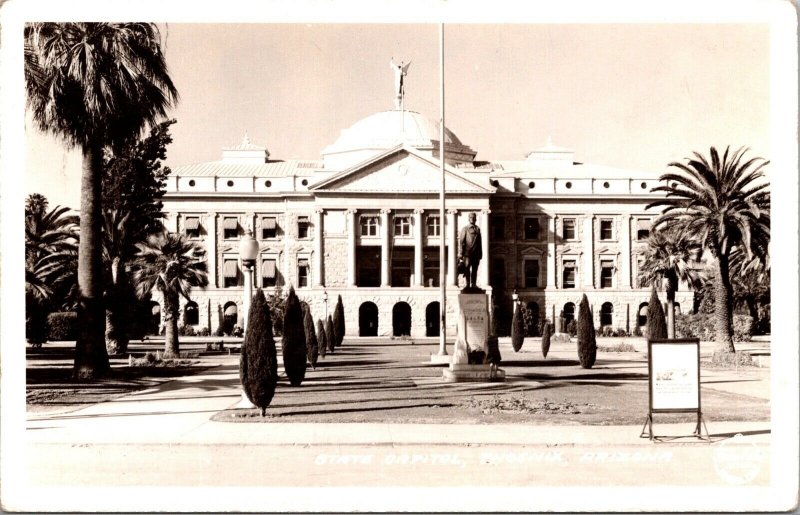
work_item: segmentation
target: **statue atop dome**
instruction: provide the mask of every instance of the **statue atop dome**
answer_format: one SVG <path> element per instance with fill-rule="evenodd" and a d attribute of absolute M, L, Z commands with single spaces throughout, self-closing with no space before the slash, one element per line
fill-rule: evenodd
<path fill-rule="evenodd" d="M 390 67 L 394 73 L 395 103 L 395 109 L 401 109 L 403 104 L 404 92 L 404 78 L 407 74 L 408 68 L 410 67 L 411 61 L 405 64 L 401 61 L 399 65 L 394 63 L 393 58 L 390 59 Z"/>

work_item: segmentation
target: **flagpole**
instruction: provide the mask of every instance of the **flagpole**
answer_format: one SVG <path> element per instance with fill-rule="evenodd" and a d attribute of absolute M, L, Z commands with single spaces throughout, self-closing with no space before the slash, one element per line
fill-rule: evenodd
<path fill-rule="evenodd" d="M 441 180 L 440 195 L 440 214 L 439 218 L 440 236 L 439 268 L 440 294 L 440 326 L 439 355 L 447 355 L 446 344 L 446 288 L 447 284 L 446 265 L 446 236 L 448 232 L 445 227 L 446 220 L 445 215 L 445 102 L 444 79 L 444 24 L 440 22 L 440 134 L 439 149 Z M 455 270 L 450 272 L 456 274 Z"/>

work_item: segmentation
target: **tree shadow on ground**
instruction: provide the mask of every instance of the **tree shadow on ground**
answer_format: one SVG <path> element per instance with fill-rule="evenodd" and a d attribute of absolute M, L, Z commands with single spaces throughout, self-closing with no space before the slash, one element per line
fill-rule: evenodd
<path fill-rule="evenodd" d="M 571 380 L 580 381 L 584 383 L 588 380 L 597 379 L 600 383 L 608 381 L 645 381 L 649 377 L 645 374 L 635 373 L 612 373 L 591 373 L 567 375 L 549 376 L 545 376 L 534 374 L 521 374 L 517 377 L 522 377 L 528 379 L 568 381 Z"/>
<path fill-rule="evenodd" d="M 573 366 L 579 365 L 579 360 L 559 359 L 552 359 L 550 360 L 514 360 L 502 361 L 500 364 L 501 367 L 550 367 Z"/>
<path fill-rule="evenodd" d="M 351 408 L 297 411 L 282 413 L 272 413 L 273 416 L 287 417 L 292 416 L 315 415 L 334 414 L 382 411 L 398 410 L 427 407 L 451 407 L 456 405 L 451 403 L 420 403 L 418 404 L 410 404 L 399 406 L 385 406 L 371 407 Z M 277 405 L 274 409 L 280 409 Z"/>

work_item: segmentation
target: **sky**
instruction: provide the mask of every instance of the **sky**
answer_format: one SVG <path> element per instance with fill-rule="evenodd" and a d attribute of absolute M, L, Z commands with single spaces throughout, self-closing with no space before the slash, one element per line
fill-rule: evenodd
<path fill-rule="evenodd" d="M 552 138 L 553 144 L 574 149 L 577 161 L 633 169 L 664 171 L 668 162 L 688 157 L 693 150 L 707 153 L 710 146 L 750 146 L 754 155 L 770 157 L 770 36 L 767 24 L 453 24 L 445 24 L 446 126 L 477 152 L 477 160 L 520 159 Z M 336 140 L 340 131 L 372 113 L 393 108 L 393 78 L 389 60 L 412 62 L 406 80 L 406 108 L 439 119 L 439 24 L 203 24 L 169 23 L 160 25 L 164 52 L 181 100 L 169 114 L 179 122 L 172 127 L 174 142 L 168 149 L 167 165 L 173 166 L 220 159 L 222 147 L 240 143 L 246 131 L 252 142 L 268 147 L 272 159 L 318 159 L 322 149 Z M 26 129 L 26 193 L 41 192 L 55 204 L 79 206 L 80 154 L 49 135 L 40 134 L 28 121 Z"/>

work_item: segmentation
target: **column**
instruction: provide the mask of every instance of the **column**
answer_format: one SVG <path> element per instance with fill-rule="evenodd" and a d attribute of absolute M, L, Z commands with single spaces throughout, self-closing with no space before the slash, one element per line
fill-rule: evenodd
<path fill-rule="evenodd" d="M 206 218 L 204 225 L 207 234 L 206 243 L 206 253 L 208 268 L 208 276 L 209 286 L 213 288 L 218 288 L 217 275 L 217 214 L 213 212 L 206 213 Z"/>
<path fill-rule="evenodd" d="M 582 237 L 583 241 L 584 263 L 582 274 L 583 282 L 584 287 L 588 289 L 594 289 L 594 239 L 593 224 L 595 216 L 592 214 L 587 214 L 584 219 L 584 228 Z"/>
<path fill-rule="evenodd" d="M 390 286 L 390 265 L 389 254 L 391 231 L 389 225 L 389 217 L 390 209 L 382 209 L 381 212 L 381 286 L 384 287 Z"/>
<path fill-rule="evenodd" d="M 324 258 L 323 253 L 323 229 L 324 209 L 315 209 L 314 232 L 314 258 L 313 262 L 314 266 L 313 273 L 313 286 L 321 286 L 324 284 L 323 279 L 323 262 Z"/>
<path fill-rule="evenodd" d="M 297 230 L 290 225 L 294 222 L 294 218 L 288 213 L 283 214 L 283 222 L 282 226 L 283 230 L 283 249 L 281 265 L 284 281 L 287 287 L 291 284 L 294 285 L 295 276 L 291 272 L 291 267 L 290 267 L 292 259 L 291 252 L 290 237 L 293 241 Z"/>
<path fill-rule="evenodd" d="M 423 209 L 416 209 L 414 212 L 415 248 L 414 246 L 414 286 L 423 286 L 423 268 L 424 264 L 423 259 L 423 239 L 424 235 L 423 218 Z"/>
<path fill-rule="evenodd" d="M 457 218 L 458 210 L 453 209 L 447 211 L 447 221 L 444 227 L 441 227 L 441 238 L 446 236 L 447 254 L 447 280 L 449 285 L 458 286 L 458 277 L 456 273 L 456 260 L 458 252 L 457 231 Z M 444 266 L 441 262 L 439 266 Z"/>
<path fill-rule="evenodd" d="M 625 288 L 630 288 L 631 284 L 631 216 L 627 214 L 622 216 L 622 230 L 619 237 L 620 245 L 620 250 L 622 254 L 622 258 L 620 261 L 620 274 L 618 282 L 618 287 Z"/>
<path fill-rule="evenodd" d="M 554 215 L 548 218 L 547 250 L 546 275 L 546 288 L 551 289 L 556 287 L 556 225 L 557 216 Z"/>
<path fill-rule="evenodd" d="M 168 212 L 170 213 L 166 213 L 165 225 L 167 229 L 171 232 L 178 233 L 178 213 L 172 212 Z"/>
<path fill-rule="evenodd" d="M 353 287 L 356 285 L 356 237 L 358 225 L 358 219 L 357 210 L 353 209 L 346 210 L 346 215 L 348 218 L 348 229 L 347 233 L 348 245 L 347 285 Z"/>
<path fill-rule="evenodd" d="M 482 237 L 482 261 L 479 266 L 479 274 L 478 285 L 484 289 L 489 286 L 489 215 L 491 211 L 489 209 L 481 210 L 479 225 Z"/>

